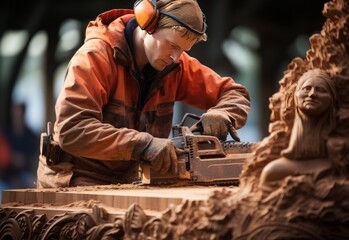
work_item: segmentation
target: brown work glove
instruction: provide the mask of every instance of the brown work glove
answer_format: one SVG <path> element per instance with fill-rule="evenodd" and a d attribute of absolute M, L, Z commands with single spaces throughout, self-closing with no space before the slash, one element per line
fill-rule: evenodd
<path fill-rule="evenodd" d="M 233 139 L 237 141 L 241 141 L 234 126 L 234 121 L 225 110 L 220 110 L 214 109 L 216 110 L 211 110 L 205 113 L 201 116 L 201 120 L 192 126 L 191 129 L 192 132 L 199 131 L 201 130 L 202 134 L 214 136 L 221 140 L 225 141 L 227 137 L 228 132 L 229 132 Z"/>
<path fill-rule="evenodd" d="M 162 173 L 160 174 L 165 174 L 171 170 L 175 173 L 177 173 L 177 157 L 175 149 L 173 142 L 169 139 L 157 138 L 154 137 L 150 144 L 148 146 L 143 152 L 141 158 L 142 160 L 150 163 L 153 170 Z"/>

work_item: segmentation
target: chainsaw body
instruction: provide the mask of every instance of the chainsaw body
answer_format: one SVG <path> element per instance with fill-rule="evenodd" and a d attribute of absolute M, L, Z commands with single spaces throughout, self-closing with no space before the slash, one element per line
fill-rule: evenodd
<path fill-rule="evenodd" d="M 182 126 L 181 124 L 173 127 L 173 136 L 172 141 L 177 149 L 178 169 L 178 173 L 177 174 L 170 172 L 163 174 L 153 171 L 150 167 L 145 165 L 141 167 L 141 182 L 144 184 L 165 184 L 185 182 L 196 184 L 236 184 L 240 175 L 244 161 L 252 154 L 252 149 L 253 143 L 245 142 L 237 142 L 233 141 L 221 142 L 215 136 L 199 135 L 193 134 L 187 126 Z"/>

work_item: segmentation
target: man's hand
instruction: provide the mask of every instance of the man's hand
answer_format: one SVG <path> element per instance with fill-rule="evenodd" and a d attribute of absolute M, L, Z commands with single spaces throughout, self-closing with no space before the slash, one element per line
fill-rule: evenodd
<path fill-rule="evenodd" d="M 201 126 L 202 134 L 207 135 L 215 136 L 219 139 L 225 141 L 227 137 L 228 132 L 229 132 L 233 139 L 237 141 L 241 141 L 234 126 L 229 116 L 225 111 L 219 110 L 211 110 L 201 116 L 201 120 L 197 123 L 191 127 L 191 131 L 198 131 Z"/>
<path fill-rule="evenodd" d="M 149 145 L 144 151 L 141 157 L 142 160 L 145 161 L 149 162 L 154 171 L 161 172 L 159 173 L 164 174 L 171 170 L 175 173 L 177 173 L 178 169 L 177 168 L 177 156 L 176 154 L 174 145 L 172 141 L 168 139 L 156 138 L 154 137 L 152 141 Z"/>

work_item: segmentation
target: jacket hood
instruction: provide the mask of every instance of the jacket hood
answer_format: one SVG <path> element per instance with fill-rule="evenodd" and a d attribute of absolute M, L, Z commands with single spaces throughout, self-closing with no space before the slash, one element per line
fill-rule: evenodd
<path fill-rule="evenodd" d="M 128 56 L 130 55 L 128 46 L 127 42 L 125 38 L 124 31 L 126 25 L 128 21 L 134 17 L 133 10 L 129 9 L 115 9 L 99 14 L 94 21 L 90 21 L 86 29 L 86 33 L 85 42 L 94 39 L 100 39 L 106 42 L 113 48 L 117 51 L 122 51 L 123 55 Z"/>

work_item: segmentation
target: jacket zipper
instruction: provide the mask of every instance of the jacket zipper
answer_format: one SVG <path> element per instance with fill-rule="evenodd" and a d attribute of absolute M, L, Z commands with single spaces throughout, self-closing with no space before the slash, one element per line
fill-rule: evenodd
<path fill-rule="evenodd" d="M 181 65 L 179 64 L 171 64 L 165 71 L 161 72 L 155 76 L 152 80 L 153 81 L 147 93 L 147 96 L 144 96 L 144 87 L 145 85 L 140 84 L 140 82 L 141 78 L 137 77 L 134 73 L 130 71 L 132 77 L 136 82 L 139 92 L 139 96 L 137 102 L 137 112 L 135 116 L 135 121 L 136 129 L 138 129 L 139 125 L 139 118 L 141 113 L 143 109 L 146 104 L 155 93 L 157 89 L 162 87 L 164 83 L 161 84 L 159 79 L 160 79 L 164 77 L 168 74 L 173 71 Z M 142 101 L 145 97 L 143 105 L 142 106 Z M 155 86 L 154 82 L 155 83 L 157 84 Z"/>
<path fill-rule="evenodd" d="M 143 96 L 142 97 L 143 92 L 143 88 L 140 83 L 138 78 L 130 71 L 132 77 L 136 83 L 138 88 L 139 94 L 137 101 L 136 111 L 135 118 L 134 120 L 136 129 L 140 128 L 139 127 L 139 119 L 142 108 L 141 110 L 141 100 Z"/>

